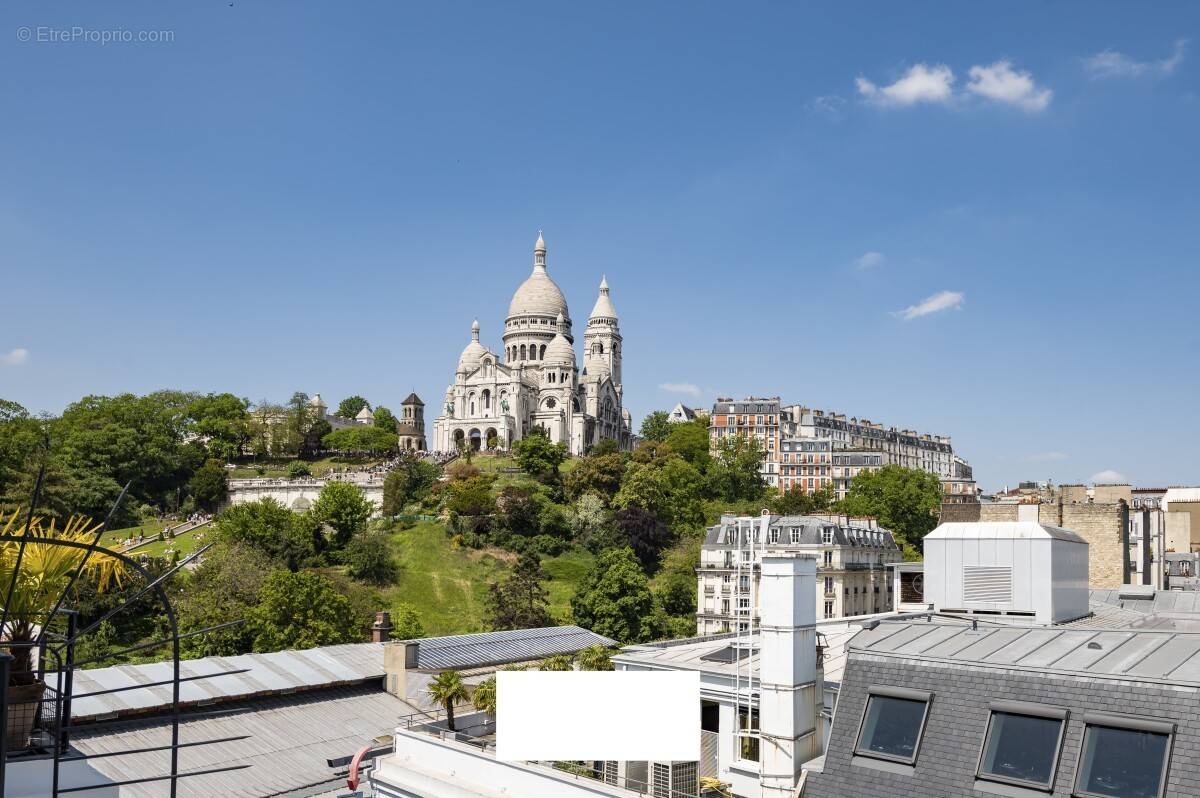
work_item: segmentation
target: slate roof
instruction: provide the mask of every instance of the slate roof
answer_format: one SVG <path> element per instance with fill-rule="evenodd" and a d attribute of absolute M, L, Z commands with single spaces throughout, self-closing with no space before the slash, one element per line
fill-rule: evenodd
<path fill-rule="evenodd" d="M 808 775 L 805 798 L 911 798 L 915 796 L 977 795 L 975 773 L 992 703 L 999 701 L 1031 702 L 1068 709 L 1067 726 L 1052 792 L 1043 793 L 1058 798 L 1071 796 L 1086 712 L 1099 712 L 1176 723 L 1166 796 L 1200 795 L 1200 771 L 1193 765 L 1200 757 L 1200 714 L 1196 710 L 1200 675 L 1200 634 L 1048 627 L 980 626 L 978 632 L 959 622 L 934 622 L 889 621 L 862 632 L 851 642 L 829 744 L 823 762 Z M 873 686 L 908 688 L 932 693 L 928 720 L 915 764 L 909 772 L 882 772 L 852 755 L 869 690 Z"/>
<path fill-rule="evenodd" d="M 422 669 L 460 669 L 533 660 L 559 654 L 571 654 L 591 646 L 614 647 L 618 642 L 574 625 L 418 639 L 418 667 Z"/>
<path fill-rule="evenodd" d="M 867 530 L 867 520 L 851 518 L 849 524 L 842 524 L 840 519 L 809 515 L 785 516 L 772 515 L 769 522 L 771 529 L 780 529 L 780 542 L 771 546 L 790 546 L 790 528 L 795 527 L 801 528 L 799 545 L 822 545 L 822 531 L 831 525 L 835 528 L 834 545 L 859 546 L 887 549 L 899 549 L 891 532 L 878 525 L 872 530 Z M 723 515 L 718 523 L 706 529 L 704 546 L 717 548 L 736 547 L 736 543 L 724 543 L 723 533 L 726 527 L 736 525 L 740 516 Z M 862 530 L 882 533 L 882 544 L 871 543 L 869 539 L 855 534 L 856 530 Z"/>

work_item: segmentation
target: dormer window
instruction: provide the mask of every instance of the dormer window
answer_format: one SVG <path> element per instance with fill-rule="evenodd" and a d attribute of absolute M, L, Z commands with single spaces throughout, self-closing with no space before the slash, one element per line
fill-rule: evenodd
<path fill-rule="evenodd" d="M 831 545 L 833 542 L 834 532 L 832 527 L 824 527 L 822 533 L 822 542 L 826 545 Z"/>
<path fill-rule="evenodd" d="M 990 706 L 991 711 L 978 766 L 977 777 L 983 780 L 1051 790 L 1062 744 L 1068 714 L 1066 709 L 1022 702 L 996 702 Z"/>
<path fill-rule="evenodd" d="M 1085 728 L 1073 795 L 1091 798 L 1110 798 L 1116 796 L 1135 798 L 1162 798 L 1165 789 L 1174 724 L 1165 722 L 1093 713 L 1084 715 Z"/>
<path fill-rule="evenodd" d="M 884 686 L 871 686 L 860 727 L 855 750 L 856 755 L 876 759 L 881 759 L 911 765 L 916 761 L 925 728 L 932 696 L 930 692 Z"/>
<path fill-rule="evenodd" d="M 801 537 L 801 528 L 798 526 L 794 526 L 790 528 L 790 541 L 792 544 L 796 544 L 800 543 Z"/>
<path fill-rule="evenodd" d="M 772 527 L 769 531 L 769 543 L 774 544 L 779 542 L 780 533 L 778 528 Z"/>

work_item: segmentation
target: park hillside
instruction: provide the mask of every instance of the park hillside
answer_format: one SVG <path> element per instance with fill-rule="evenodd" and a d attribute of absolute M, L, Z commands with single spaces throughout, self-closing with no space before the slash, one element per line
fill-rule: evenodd
<path fill-rule="evenodd" d="M 85 397 L 56 417 L 34 417 L 14 402 L 0 400 L 0 509 L 8 516 L 28 510 L 36 492 L 35 516 L 46 526 L 84 517 L 98 521 L 113 513 L 102 543 L 113 548 L 144 540 L 133 552 L 152 578 L 183 562 L 173 600 L 184 635 L 220 625 L 221 629 L 184 638 L 183 653 L 189 657 L 259 652 L 366 640 L 376 611 L 391 611 L 395 637 L 403 638 L 574 623 L 624 643 L 695 634 L 696 568 L 704 529 L 724 512 L 800 514 L 832 511 L 874 516 L 897 536 L 909 557 L 919 557 L 920 539 L 935 526 L 941 491 L 936 477 L 894 466 L 857 476 L 846 499 L 836 503 L 831 493 L 769 490 L 758 473 L 764 456 L 754 439 L 725 438 L 712 450 L 705 418 L 671 425 L 665 412 L 650 413 L 641 426 L 641 441 L 630 453 L 605 440 L 583 457 L 569 457 L 564 446 L 535 433 L 504 453 L 463 452 L 445 464 L 396 451 L 394 416 L 376 406 L 373 426 L 332 432 L 305 418 L 308 397 L 298 393 L 287 404 L 252 403 L 230 395 L 163 391 L 143 396 Z M 382 508 L 373 507 L 354 483 L 330 480 L 308 510 L 298 513 L 269 500 L 226 507 L 229 478 L 248 475 L 294 476 L 380 464 L 388 467 Z M 119 623 L 104 621 L 82 639 L 80 659 L 93 667 L 163 658 L 164 649 L 147 645 L 165 634 L 160 611 L 148 601 L 136 602 Z M 71 589 L 70 602 L 87 626 L 141 586 L 134 576 L 115 587 L 89 571 Z M 337 409 L 341 417 L 352 418 L 367 402 L 352 396 Z"/>

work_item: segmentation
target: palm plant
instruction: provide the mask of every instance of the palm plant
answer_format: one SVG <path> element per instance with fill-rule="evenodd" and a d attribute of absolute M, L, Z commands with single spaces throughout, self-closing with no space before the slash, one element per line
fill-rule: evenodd
<path fill-rule="evenodd" d="M 472 696 L 472 702 L 476 710 L 494 716 L 497 708 L 497 690 L 496 677 L 492 676 L 477 685 Z"/>
<path fill-rule="evenodd" d="M 579 651 L 576 658 L 581 671 L 610 671 L 614 670 L 609 651 L 599 645 L 587 647 Z"/>
<path fill-rule="evenodd" d="M 568 655 L 562 654 L 553 655 L 542 660 L 537 668 L 542 671 L 568 671 L 573 670 L 572 659 Z"/>
<path fill-rule="evenodd" d="M 427 692 L 430 699 L 444 707 L 447 713 L 447 726 L 450 731 L 455 731 L 454 716 L 454 706 L 455 702 L 465 701 L 469 698 L 467 690 L 458 673 L 452 670 L 443 670 L 430 682 Z"/>
<path fill-rule="evenodd" d="M 12 596 L 7 607 L 8 621 L 0 636 L 14 643 L 29 643 L 37 629 L 51 622 L 47 615 L 57 607 L 82 566 L 81 576 L 93 580 L 98 590 L 103 593 L 112 585 L 120 585 L 127 574 L 124 563 L 105 549 L 97 548 L 89 554 L 87 549 L 55 544 L 53 540 L 90 546 L 101 526 L 85 516 L 71 516 L 60 529 L 52 518 L 47 524 L 41 516 L 33 516 L 27 525 L 20 523 L 21 513 L 17 509 L 4 522 L 0 534 L 19 539 L 0 541 L 0 589 L 6 590 L 13 584 Z M 28 646 L 13 646 L 13 681 L 29 680 L 32 673 L 32 649 Z M 23 550 L 19 538 L 25 538 Z"/>

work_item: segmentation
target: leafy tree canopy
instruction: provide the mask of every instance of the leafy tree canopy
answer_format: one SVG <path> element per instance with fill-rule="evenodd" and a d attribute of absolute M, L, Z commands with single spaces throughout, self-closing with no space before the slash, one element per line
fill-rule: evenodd
<path fill-rule="evenodd" d="M 705 469 L 711 459 L 709 433 L 706 422 L 697 420 L 670 424 L 669 432 L 665 439 L 665 443 L 677 454 L 693 466 L 701 470 Z"/>
<path fill-rule="evenodd" d="M 187 405 L 186 413 L 190 431 L 206 440 L 206 446 L 210 454 L 224 462 L 229 462 L 240 455 L 243 447 L 249 443 L 251 438 L 251 422 L 248 400 L 229 393 L 212 393 L 196 398 Z"/>
<path fill-rule="evenodd" d="M 385 479 L 382 511 L 384 515 L 391 516 L 400 514 L 406 505 L 425 497 L 438 479 L 439 473 L 437 466 L 409 454 L 402 454 L 396 466 L 390 471 Z"/>
<path fill-rule="evenodd" d="M 888 465 L 875 472 L 860 472 L 853 480 L 848 494 L 841 504 L 842 511 L 851 515 L 874 516 L 882 526 L 892 531 L 904 548 L 907 558 L 919 558 L 923 537 L 935 528 L 943 494 L 938 476 L 920 470 Z"/>
<path fill-rule="evenodd" d="M 401 602 L 391 612 L 393 625 L 392 638 L 398 640 L 418 639 L 425 636 L 425 630 L 414 608 L 410 605 Z"/>
<path fill-rule="evenodd" d="M 519 467 L 526 473 L 544 482 L 554 481 L 557 477 L 559 467 L 566 457 L 567 451 L 565 444 L 552 442 L 543 434 L 531 434 L 513 444 L 513 453 Z"/>
<path fill-rule="evenodd" d="M 371 407 L 365 398 L 357 395 L 353 395 L 340 401 L 337 411 L 335 413 L 338 417 L 346 419 L 354 419 L 361 410 L 365 407 Z"/>
<path fill-rule="evenodd" d="M 521 555 L 510 574 L 500 582 L 490 587 L 488 606 L 489 619 L 494 631 L 544 627 L 553 624 L 548 609 L 548 592 L 541 583 L 549 577 L 542 568 L 539 557 L 535 553 L 528 552 Z"/>
<path fill-rule="evenodd" d="M 349 453 L 362 452 L 373 454 L 382 454 L 394 451 L 398 445 L 397 435 L 377 426 L 355 425 L 327 433 L 322 440 L 324 447 L 330 450 Z"/>
<path fill-rule="evenodd" d="M 222 461 L 217 459 L 209 459 L 198 469 L 194 472 L 188 483 L 188 493 L 194 500 L 197 506 L 207 511 L 214 511 L 224 502 L 228 494 L 228 474 Z"/>
<path fill-rule="evenodd" d="M 335 480 L 326 482 L 311 510 L 311 514 L 316 520 L 330 525 L 335 530 L 335 546 L 344 547 L 353 536 L 364 530 L 373 510 L 373 504 L 366 499 L 361 489 L 353 483 Z"/>
<path fill-rule="evenodd" d="M 640 436 L 643 440 L 661 442 L 666 440 L 670 431 L 669 412 L 658 410 L 650 413 L 643 419 L 640 429 Z"/>
<path fill-rule="evenodd" d="M 256 550 L 279 565 L 293 571 L 302 567 L 312 559 L 314 552 L 312 536 L 302 517 L 271 498 L 265 498 L 259 501 L 232 505 L 226 509 L 216 518 L 215 529 L 218 540 L 233 546 L 243 546 Z"/>
<path fill-rule="evenodd" d="M 803 515 L 832 512 L 836 502 L 836 493 L 832 485 L 828 485 L 813 491 L 808 491 L 798 486 L 793 487 L 785 491 L 777 493 L 770 499 L 770 508 L 773 513 L 784 515 Z"/>
<path fill-rule="evenodd" d="M 709 486 L 712 493 L 727 501 L 751 500 L 761 498 L 766 486 L 760 471 L 766 455 L 757 438 L 734 435 L 718 438 L 715 457 L 709 468 Z"/>
<path fill-rule="evenodd" d="M 398 570 L 392 555 L 390 540 L 386 534 L 376 532 L 355 536 L 347 546 L 344 558 L 348 573 L 351 577 L 377 585 L 387 585 L 395 582 Z"/>
<path fill-rule="evenodd" d="M 643 568 L 649 573 L 657 569 L 660 555 L 664 548 L 670 544 L 673 537 L 669 528 L 655 513 L 636 507 L 631 507 L 617 512 L 615 518 L 616 527 L 620 536 L 633 552 Z"/>
<path fill-rule="evenodd" d="M 249 612 L 249 624 L 254 636 L 254 651 L 267 652 L 285 649 L 302 649 L 355 641 L 357 623 L 348 600 L 328 578 L 309 572 L 274 571 L 266 578 L 258 595 L 258 604 Z"/>
<path fill-rule="evenodd" d="M 380 406 L 374 409 L 373 420 L 373 425 L 390 433 L 397 433 L 398 421 L 390 409 L 384 406 Z"/>
<path fill-rule="evenodd" d="M 620 488 L 622 479 L 626 470 L 626 457 L 618 452 L 598 454 L 594 448 L 590 456 L 579 459 L 572 470 L 564 476 L 564 494 L 571 499 L 577 499 L 586 493 L 593 493 L 610 502 Z"/>
<path fill-rule="evenodd" d="M 573 616 L 576 623 L 597 633 L 625 643 L 645 642 L 662 634 L 661 615 L 657 613 L 647 579 L 633 551 L 627 547 L 603 552 L 598 557 L 571 602 Z"/>
<path fill-rule="evenodd" d="M 258 600 L 258 596 L 267 575 L 273 568 L 272 560 L 258 548 L 248 542 L 227 542 L 211 549 L 187 581 L 185 590 L 173 601 L 177 612 L 180 633 L 185 633 L 229 622 L 247 619 Z M 181 641 L 181 654 L 189 658 L 212 656 L 231 656 L 252 651 L 254 635 L 248 624 L 240 624 Z"/>

